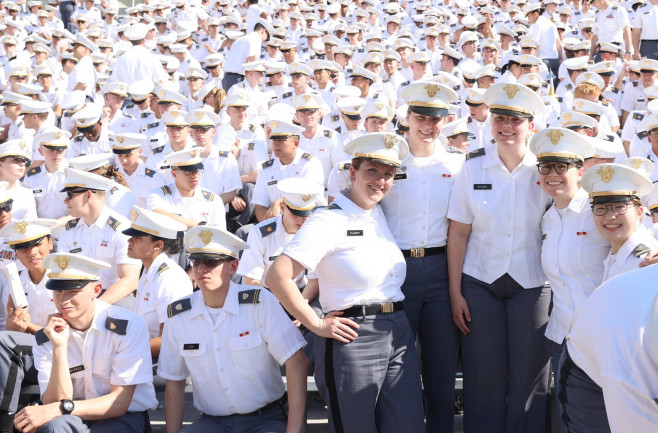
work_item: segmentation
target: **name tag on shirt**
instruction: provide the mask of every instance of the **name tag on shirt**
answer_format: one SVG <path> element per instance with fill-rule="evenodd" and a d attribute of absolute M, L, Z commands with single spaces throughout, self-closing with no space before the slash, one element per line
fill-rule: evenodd
<path fill-rule="evenodd" d="M 200 346 L 198 343 L 193 343 L 195 344 L 184 344 L 183 347 L 184 350 L 198 350 Z"/>
<path fill-rule="evenodd" d="M 275 180 L 268 182 L 267 185 L 270 186 L 277 184 L 277 180 Z"/>
<path fill-rule="evenodd" d="M 34 194 L 38 194 L 42 193 L 42 189 L 34 189 L 33 192 Z"/>
<path fill-rule="evenodd" d="M 271 256 L 267 259 L 269 259 L 269 261 L 273 261 L 279 256 L 277 255 L 273 256 Z"/>
<path fill-rule="evenodd" d="M 71 367 L 69 370 L 70 374 L 73 374 L 82 371 L 86 370 L 85 369 L 84 365 L 78 365 L 80 366 Z"/>
<path fill-rule="evenodd" d="M 347 230 L 347 236 L 363 236 L 363 230 Z"/>
<path fill-rule="evenodd" d="M 492 184 L 474 184 L 473 187 L 474 190 L 492 190 Z"/>
<path fill-rule="evenodd" d="M 407 178 L 407 174 L 405 173 L 399 173 L 394 176 L 394 180 L 408 179 Z"/>
<path fill-rule="evenodd" d="M 68 252 L 70 253 L 78 253 L 82 251 L 81 247 L 79 247 L 74 249 L 73 249 Z"/>

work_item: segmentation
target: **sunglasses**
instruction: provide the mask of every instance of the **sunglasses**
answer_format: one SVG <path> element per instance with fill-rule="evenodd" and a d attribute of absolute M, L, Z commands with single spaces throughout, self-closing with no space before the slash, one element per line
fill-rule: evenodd
<path fill-rule="evenodd" d="M 67 191 L 66 194 L 66 198 L 67 200 L 71 200 L 75 195 L 78 195 L 84 193 L 89 190 L 76 190 L 72 191 Z"/>
<path fill-rule="evenodd" d="M 7 213 L 11 212 L 12 208 L 12 203 L 7 203 L 0 206 L 0 213 Z"/>
<path fill-rule="evenodd" d="M 234 260 L 234 259 L 230 258 L 232 259 L 197 259 L 191 260 L 191 263 L 193 267 L 198 267 L 202 264 L 207 268 L 214 268 L 218 266 L 222 263 L 227 262 Z"/>

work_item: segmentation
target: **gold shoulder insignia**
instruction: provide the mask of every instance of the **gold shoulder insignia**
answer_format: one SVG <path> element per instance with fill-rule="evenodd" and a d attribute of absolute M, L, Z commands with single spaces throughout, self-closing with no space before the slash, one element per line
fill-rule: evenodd
<path fill-rule="evenodd" d="M 178 314 L 190 310 L 192 307 L 190 298 L 185 298 L 174 302 L 170 304 L 167 308 L 167 312 L 168 318 L 172 318 Z"/>
<path fill-rule="evenodd" d="M 128 320 L 122 319 L 117 319 L 107 316 L 105 324 L 105 328 L 117 334 L 122 335 L 126 335 L 127 332 Z"/>
<path fill-rule="evenodd" d="M 238 293 L 238 300 L 239 304 L 259 304 L 259 297 L 261 289 L 249 289 L 251 290 L 242 291 Z"/>

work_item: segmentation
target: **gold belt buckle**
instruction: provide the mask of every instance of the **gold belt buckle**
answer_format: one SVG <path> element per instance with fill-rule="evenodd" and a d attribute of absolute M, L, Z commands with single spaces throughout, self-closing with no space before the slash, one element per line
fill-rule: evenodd
<path fill-rule="evenodd" d="M 386 303 L 382 303 L 380 309 L 382 314 L 383 313 L 390 313 L 394 312 L 394 305 L 392 302 L 388 302 Z"/>
<path fill-rule="evenodd" d="M 414 248 L 410 250 L 410 254 L 412 258 L 422 258 L 426 255 L 425 254 L 424 248 Z"/>

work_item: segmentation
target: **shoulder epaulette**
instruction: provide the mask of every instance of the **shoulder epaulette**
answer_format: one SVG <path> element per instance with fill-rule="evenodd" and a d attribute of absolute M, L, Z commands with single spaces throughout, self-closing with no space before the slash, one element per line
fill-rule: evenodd
<path fill-rule="evenodd" d="M 181 299 L 172 303 L 167 306 L 167 312 L 168 318 L 172 318 L 178 314 L 189 310 L 193 307 L 191 305 L 191 301 L 188 297 L 184 299 Z"/>
<path fill-rule="evenodd" d="M 617 10 L 618 8 L 618 6 L 614 5 L 613 7 L 612 5 L 612 10 Z"/>
<path fill-rule="evenodd" d="M 604 139 L 605 140 L 610 142 L 614 142 L 614 138 L 616 138 L 612 135 L 606 135 Z"/>
<path fill-rule="evenodd" d="M 641 243 L 635 247 L 631 253 L 632 254 L 636 257 L 638 257 L 638 258 L 644 254 L 650 251 L 650 248 L 645 245 Z"/>
<path fill-rule="evenodd" d="M 644 131 L 639 133 L 638 132 L 637 137 L 641 139 L 646 137 L 648 136 L 648 132 L 646 131 Z"/>
<path fill-rule="evenodd" d="M 255 132 L 256 130 L 256 126 L 254 124 L 250 124 L 249 127 L 249 129 L 251 132 Z"/>
<path fill-rule="evenodd" d="M 84 136 L 83 135 L 79 135 L 75 137 L 74 141 L 79 142 L 81 142 L 84 138 Z"/>
<path fill-rule="evenodd" d="M 120 221 L 110 216 L 107 221 L 107 223 L 112 229 L 116 231 L 120 224 Z"/>
<path fill-rule="evenodd" d="M 563 98 L 558 96 L 555 97 L 558 102 L 561 103 L 563 102 Z"/>
<path fill-rule="evenodd" d="M 45 333 L 43 329 L 41 329 L 35 333 L 35 340 L 37 344 L 37 345 L 41 345 L 49 341 L 48 337 Z"/>
<path fill-rule="evenodd" d="M 341 133 L 342 129 L 342 127 L 338 126 L 340 127 L 335 128 L 335 130 L 336 132 Z"/>
<path fill-rule="evenodd" d="M 249 290 L 242 291 L 238 293 L 238 300 L 239 304 L 259 304 L 259 297 L 261 289 L 251 289 Z"/>
<path fill-rule="evenodd" d="M 312 154 L 308 153 L 303 153 L 301 157 L 302 158 L 308 160 L 310 160 L 313 156 Z"/>
<path fill-rule="evenodd" d="M 609 104 L 608 102 L 604 100 L 605 101 L 601 101 L 601 103 L 602 105 L 607 107 Z"/>
<path fill-rule="evenodd" d="M 250 150 L 254 150 L 255 144 L 255 142 L 251 142 L 247 144 L 247 149 Z"/>
<path fill-rule="evenodd" d="M 400 85 L 402 86 L 406 86 L 410 84 L 410 81 L 405 81 L 407 82 L 404 82 Z"/>
<path fill-rule="evenodd" d="M 69 230 L 77 226 L 78 222 L 80 218 L 76 218 L 68 221 L 65 226 L 66 230 Z"/>
<path fill-rule="evenodd" d="M 339 115 L 334 115 L 330 117 L 331 121 L 335 122 L 339 120 Z"/>
<path fill-rule="evenodd" d="M 633 119 L 636 120 L 642 120 L 644 118 L 644 114 L 635 112 L 633 115 Z"/>
<path fill-rule="evenodd" d="M 114 194 L 115 192 L 119 191 L 119 188 L 116 186 L 115 186 L 110 190 L 110 194 Z"/>
<path fill-rule="evenodd" d="M 335 210 L 340 209 L 342 208 L 337 204 L 334 202 L 332 202 L 327 208 L 327 209 L 331 210 Z"/>
<path fill-rule="evenodd" d="M 272 83 L 270 82 L 268 82 L 266 83 L 265 84 L 266 87 L 271 87 L 272 85 Z"/>
<path fill-rule="evenodd" d="M 283 94 L 282 97 L 283 98 L 287 98 L 292 96 L 292 92 L 287 92 Z"/>
<path fill-rule="evenodd" d="M 165 185 L 161 188 L 165 196 L 167 195 L 171 195 L 172 193 L 172 191 L 170 187 Z"/>
<path fill-rule="evenodd" d="M 157 154 L 163 152 L 164 148 L 164 146 L 159 146 L 161 147 L 155 148 L 152 150 L 152 154 Z"/>
<path fill-rule="evenodd" d="M 141 114 L 141 118 L 145 118 L 149 117 L 150 113 L 148 112 L 144 112 Z"/>
<path fill-rule="evenodd" d="M 619 93 L 619 89 L 615 87 L 613 87 L 612 86 L 611 91 L 616 94 Z"/>
<path fill-rule="evenodd" d="M 150 177 L 154 177 L 154 176 L 156 173 L 157 172 L 151 169 L 147 168 L 145 170 L 145 174 Z"/>
<path fill-rule="evenodd" d="M 634 81 L 633 83 L 632 81 L 632 86 L 635 87 L 636 87 L 640 84 L 639 83 L 638 81 Z"/>
<path fill-rule="evenodd" d="M 41 166 L 37 166 L 32 168 L 27 171 L 27 176 L 29 177 L 34 175 L 40 173 L 41 169 Z"/>
<path fill-rule="evenodd" d="M 127 332 L 128 320 L 122 319 L 117 319 L 107 316 L 105 324 L 105 328 L 119 335 L 126 335 Z"/>
<path fill-rule="evenodd" d="M 472 117 L 468 117 L 467 122 L 468 124 L 469 122 L 469 124 L 473 122 L 473 121 Z"/>
<path fill-rule="evenodd" d="M 466 154 L 466 160 L 470 160 L 470 159 L 482 156 L 486 155 L 485 154 L 485 148 L 479 148 Z"/>
<path fill-rule="evenodd" d="M 331 138 L 333 135 L 333 131 L 326 129 L 328 130 L 325 130 L 323 134 L 325 136 L 323 137 Z"/>
<path fill-rule="evenodd" d="M 274 161 L 274 158 L 263 163 L 262 166 L 263 168 L 267 168 L 273 165 Z"/>
<path fill-rule="evenodd" d="M 366 52 L 365 51 L 365 49 L 364 48 L 360 48 L 356 51 L 360 53 Z"/>
<path fill-rule="evenodd" d="M 205 199 L 209 201 L 213 201 L 215 197 L 215 193 L 211 191 L 205 190 L 203 192 L 202 190 L 202 195 Z"/>
<path fill-rule="evenodd" d="M 272 222 L 259 228 L 262 237 L 265 237 L 271 234 L 275 231 L 276 227 L 276 220 Z"/>
<path fill-rule="evenodd" d="M 572 85 L 571 84 L 567 84 L 566 86 L 565 84 L 565 88 L 567 91 L 572 89 Z"/>
<path fill-rule="evenodd" d="M 163 263 L 158 267 L 157 272 L 159 274 L 160 274 L 166 270 L 170 268 L 168 264 L 164 263 Z"/>
<path fill-rule="evenodd" d="M 129 118 L 133 118 L 132 114 L 131 114 L 128 112 L 122 112 L 123 116 Z"/>
<path fill-rule="evenodd" d="M 341 170 L 346 170 L 350 168 L 351 164 L 351 162 L 343 162 L 345 163 L 340 163 L 338 169 Z"/>

